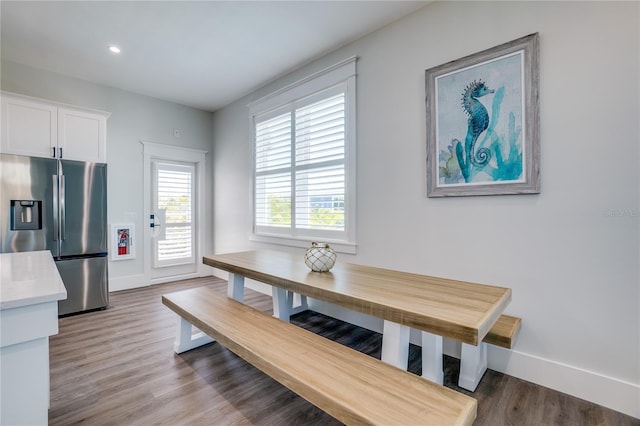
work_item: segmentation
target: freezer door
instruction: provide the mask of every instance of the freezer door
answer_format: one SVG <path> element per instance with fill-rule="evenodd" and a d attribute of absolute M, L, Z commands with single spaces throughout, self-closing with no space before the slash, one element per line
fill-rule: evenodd
<path fill-rule="evenodd" d="M 66 288 L 67 292 L 67 299 L 58 301 L 58 311 L 59 315 L 65 315 L 94 309 L 103 308 L 108 305 L 108 283 L 107 256 L 84 258 L 56 261 L 56 265 Z"/>
<path fill-rule="evenodd" d="M 54 236 L 55 231 L 54 218 L 54 184 L 57 173 L 57 160 L 5 154 L 0 154 L 0 253 L 46 250 L 50 250 L 54 256 L 58 256 L 57 245 Z M 26 222 L 41 220 L 39 224 L 31 222 L 31 226 L 24 226 Z M 29 208 L 30 202 L 38 209 Z M 18 227 L 17 222 L 21 222 Z"/>
<path fill-rule="evenodd" d="M 108 249 L 107 206 L 107 164 L 62 160 L 61 164 L 60 217 L 60 231 L 61 247 L 60 256 L 75 256 L 102 253 L 106 253 Z"/>

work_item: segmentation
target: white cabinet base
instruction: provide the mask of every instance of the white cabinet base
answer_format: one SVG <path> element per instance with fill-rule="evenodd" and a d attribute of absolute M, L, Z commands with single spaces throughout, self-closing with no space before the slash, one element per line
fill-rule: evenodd
<path fill-rule="evenodd" d="M 49 370 L 49 336 L 58 333 L 58 301 L 48 302 L 0 310 L 0 327 L 2 334 L 0 341 L 0 425 L 47 425 L 48 418 L 50 381 Z"/>
<path fill-rule="evenodd" d="M 38 339 L 0 348 L 0 381 L 1 385 L 0 424 L 5 425 L 46 425 L 48 421 L 49 393 L 49 340 L 47 336 Z"/>
<path fill-rule="evenodd" d="M 0 425 L 46 425 L 48 421 L 48 413 L 50 393 L 49 358 L 49 336 L 58 334 L 58 301 L 67 297 L 67 293 L 49 250 L 32 252 L 8 253 L 0 254 Z"/>

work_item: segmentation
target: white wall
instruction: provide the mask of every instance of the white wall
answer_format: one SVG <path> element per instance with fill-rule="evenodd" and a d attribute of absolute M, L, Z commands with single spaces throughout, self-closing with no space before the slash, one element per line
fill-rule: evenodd
<path fill-rule="evenodd" d="M 339 259 L 437 276 L 512 287 L 513 300 L 506 312 L 523 318 L 522 330 L 514 351 L 490 350 L 490 367 L 640 417 L 640 271 L 639 80 L 639 4 L 635 2 L 445 2 L 432 4 L 381 30 L 329 54 L 214 114 L 214 202 L 215 253 L 266 246 L 251 242 L 251 145 L 247 103 L 351 55 L 358 55 L 357 256 Z M 541 195 L 426 199 L 424 70 L 535 32 L 540 32 L 540 87 Z"/>
<path fill-rule="evenodd" d="M 143 154 L 141 140 L 199 149 L 208 151 L 207 160 L 206 181 L 211 182 L 213 178 L 212 167 L 212 113 L 148 97 L 25 66 L 17 63 L 2 61 L 0 86 L 2 90 L 105 111 L 111 112 L 107 125 L 108 199 L 108 216 L 110 223 L 134 223 L 136 230 L 136 259 L 109 263 L 110 291 L 147 285 L 149 277 L 145 277 L 143 260 L 145 255 L 142 240 L 147 222 L 143 210 L 144 193 L 143 188 Z M 206 190 L 204 228 L 201 234 L 204 238 L 204 253 L 212 251 L 212 192 Z M 173 128 L 180 128 L 180 140 L 173 137 Z"/>

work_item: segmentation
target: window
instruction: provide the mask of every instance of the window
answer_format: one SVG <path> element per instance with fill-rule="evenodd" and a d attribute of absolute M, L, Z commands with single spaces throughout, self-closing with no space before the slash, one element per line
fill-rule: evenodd
<path fill-rule="evenodd" d="M 156 267 L 193 263 L 195 261 L 193 220 L 194 206 L 194 184 L 195 166 L 191 164 L 157 161 L 153 163 L 155 194 L 154 212 L 161 216 L 161 226 L 163 226 L 163 238 L 156 238 L 156 254 L 154 263 Z"/>
<path fill-rule="evenodd" d="M 255 176 L 254 183 L 254 239 L 306 247 L 312 239 L 337 244 L 339 250 L 354 253 L 355 246 L 355 57 L 258 101 L 250 106 L 254 133 Z"/>

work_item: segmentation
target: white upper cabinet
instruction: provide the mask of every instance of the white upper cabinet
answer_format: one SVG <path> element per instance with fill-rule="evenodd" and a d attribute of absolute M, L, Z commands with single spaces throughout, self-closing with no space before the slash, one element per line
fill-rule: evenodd
<path fill-rule="evenodd" d="M 65 108 L 58 108 L 58 145 L 62 158 L 95 162 L 106 163 L 106 117 L 103 115 Z"/>
<path fill-rule="evenodd" d="M 2 121 L 0 151 L 6 153 L 42 157 L 55 158 L 106 163 L 106 123 L 109 113 L 79 108 L 13 94 L 1 93 Z"/>
<path fill-rule="evenodd" d="M 2 152 L 31 156 L 54 157 L 53 149 L 57 149 L 57 107 L 43 103 L 20 98 L 15 98 L 2 94 L 1 106 L 2 110 L 1 145 Z"/>

